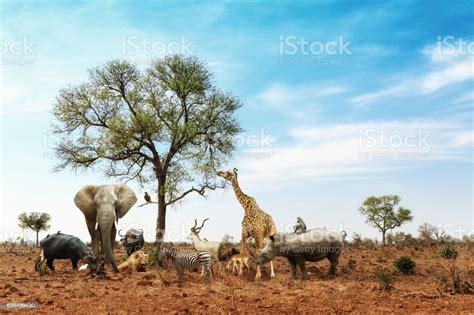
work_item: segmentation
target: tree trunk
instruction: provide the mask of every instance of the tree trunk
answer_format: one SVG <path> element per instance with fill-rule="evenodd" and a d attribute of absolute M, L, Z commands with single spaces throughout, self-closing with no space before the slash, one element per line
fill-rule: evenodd
<path fill-rule="evenodd" d="M 159 179 L 158 192 L 158 214 L 156 227 L 156 231 L 155 240 L 157 249 L 159 249 L 164 239 L 166 224 L 166 204 L 164 186 L 165 188 L 165 178 Z"/>
<path fill-rule="evenodd" d="M 36 231 L 36 246 L 40 245 L 39 244 L 38 240 L 39 238 L 39 231 Z"/>
<path fill-rule="evenodd" d="M 382 245 L 385 246 L 386 240 L 385 241 L 386 237 L 386 232 L 384 229 L 382 232 Z"/>

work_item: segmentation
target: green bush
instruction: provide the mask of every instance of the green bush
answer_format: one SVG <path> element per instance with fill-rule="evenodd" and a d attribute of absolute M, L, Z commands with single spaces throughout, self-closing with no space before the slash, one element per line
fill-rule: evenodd
<path fill-rule="evenodd" d="M 416 264 L 410 257 L 406 256 L 403 256 L 394 261 L 394 265 L 397 269 L 399 271 L 404 274 L 408 274 L 413 273 L 416 266 Z"/>
<path fill-rule="evenodd" d="M 450 246 L 446 246 L 446 247 L 441 248 L 440 252 L 441 252 L 442 257 L 448 259 L 456 259 L 458 255 L 458 253 L 456 249 L 454 247 Z"/>
<path fill-rule="evenodd" d="M 393 279 L 392 275 L 388 269 L 378 266 L 375 273 L 376 278 L 379 282 L 380 288 L 386 291 L 390 290 L 393 286 Z"/>
<path fill-rule="evenodd" d="M 356 267 L 356 260 L 355 260 L 351 258 L 352 259 L 349 259 L 347 263 L 347 267 L 352 270 L 354 270 Z"/>

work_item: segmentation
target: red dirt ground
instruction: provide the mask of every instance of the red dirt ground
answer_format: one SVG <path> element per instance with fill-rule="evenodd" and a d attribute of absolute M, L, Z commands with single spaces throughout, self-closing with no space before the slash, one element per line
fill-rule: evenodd
<path fill-rule="evenodd" d="M 73 271 L 69 261 L 55 261 L 56 273 L 40 276 L 33 268 L 38 249 L 17 247 L 14 253 L 9 253 L 8 247 L 4 246 L 0 248 L 0 312 L 12 312 L 18 309 L 6 308 L 6 302 L 36 302 L 36 307 L 28 311 L 36 313 L 146 313 L 264 313 L 268 314 L 283 313 L 345 313 L 349 312 L 364 313 L 466 313 L 474 314 L 474 295 L 453 295 L 440 289 L 439 280 L 440 275 L 448 276 L 451 262 L 440 257 L 438 247 L 434 246 L 417 249 L 412 248 L 360 249 L 348 248 L 342 255 L 336 276 L 330 278 L 326 275 L 329 265 L 327 261 L 306 264 L 311 273 L 308 281 L 291 280 L 287 261 L 278 257 L 275 264 L 276 278 L 269 279 L 269 268 L 264 268 L 264 279 L 256 283 L 253 279 L 255 271 L 251 270 L 250 274 L 241 278 L 228 272 L 223 276 L 216 276 L 211 285 L 201 278 L 199 272 L 186 272 L 184 285 L 179 286 L 175 270 L 170 266 L 166 268 L 149 267 L 146 272 L 127 274 L 108 272 L 109 280 L 84 277 L 85 273 Z M 411 275 L 398 275 L 393 266 L 393 260 L 402 255 L 410 255 L 417 264 L 416 273 Z M 374 272 L 377 266 L 385 266 L 393 272 L 394 288 L 388 292 L 380 290 Z M 474 268 L 474 248 L 464 247 L 458 250 L 464 252 L 458 258 L 467 270 L 469 281 L 473 280 Z M 356 260 L 355 270 L 348 268 L 348 259 Z M 116 250 L 115 255 L 118 260 L 125 255 L 123 251 Z"/>

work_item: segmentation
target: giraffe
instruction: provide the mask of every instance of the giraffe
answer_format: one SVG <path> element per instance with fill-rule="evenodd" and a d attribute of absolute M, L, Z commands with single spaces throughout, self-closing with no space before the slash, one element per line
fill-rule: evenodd
<path fill-rule="evenodd" d="M 254 239 L 257 255 L 262 250 L 265 238 L 266 238 L 276 233 L 276 226 L 271 216 L 263 211 L 258 205 L 254 198 L 243 193 L 239 185 L 237 177 L 237 169 L 235 168 L 230 171 L 219 171 L 217 175 L 231 182 L 233 189 L 238 200 L 244 209 L 245 214 L 242 223 L 241 254 L 245 254 L 247 250 L 247 241 L 250 236 Z M 261 278 L 260 266 L 257 265 L 257 271 L 255 279 L 257 280 Z M 275 276 L 273 267 L 273 263 L 271 260 L 271 277 Z M 242 264 L 240 264 L 239 275 L 243 274 Z"/>

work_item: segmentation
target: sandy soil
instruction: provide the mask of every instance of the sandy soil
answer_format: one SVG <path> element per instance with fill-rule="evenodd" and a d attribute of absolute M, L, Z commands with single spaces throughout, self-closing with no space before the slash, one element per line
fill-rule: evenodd
<path fill-rule="evenodd" d="M 9 247 L 0 247 L 0 312 L 12 312 L 18 309 L 5 307 L 7 302 L 34 302 L 36 307 L 28 311 L 36 313 L 134 313 L 139 312 L 152 313 L 201 313 L 205 312 L 220 313 L 312 313 L 316 312 L 335 313 L 355 312 L 360 313 L 459 313 L 474 314 L 474 295 L 454 295 L 440 289 L 439 280 L 440 275 L 448 276 L 449 261 L 440 257 L 438 248 L 434 246 L 417 249 L 413 248 L 359 249 L 349 248 L 343 253 L 336 277 L 326 276 L 329 266 L 327 261 L 306 264 L 311 273 L 308 281 L 290 280 L 289 264 L 283 259 L 277 259 L 275 264 L 276 278 L 269 279 L 269 268 L 265 268 L 263 281 L 254 282 L 255 269 L 252 263 L 250 273 L 241 278 L 228 272 L 221 276 L 217 276 L 211 285 L 201 278 L 199 272 L 187 272 L 182 287 L 178 283 L 175 271 L 171 266 L 165 268 L 149 267 L 146 272 L 130 274 L 108 272 L 109 280 L 86 277 L 84 272 L 73 271 L 69 261 L 55 261 L 56 273 L 40 276 L 33 268 L 38 248 L 16 248 L 14 253 L 8 253 Z M 380 290 L 374 272 L 378 265 L 393 270 L 394 288 L 388 292 Z M 410 255 L 417 263 L 416 274 L 403 275 L 396 272 L 392 261 L 402 255 Z M 463 247 L 462 261 L 472 278 L 474 272 L 474 248 Z M 124 251 L 116 250 L 115 254 L 118 261 L 124 256 Z M 355 270 L 348 267 L 348 259 L 355 260 Z"/>

